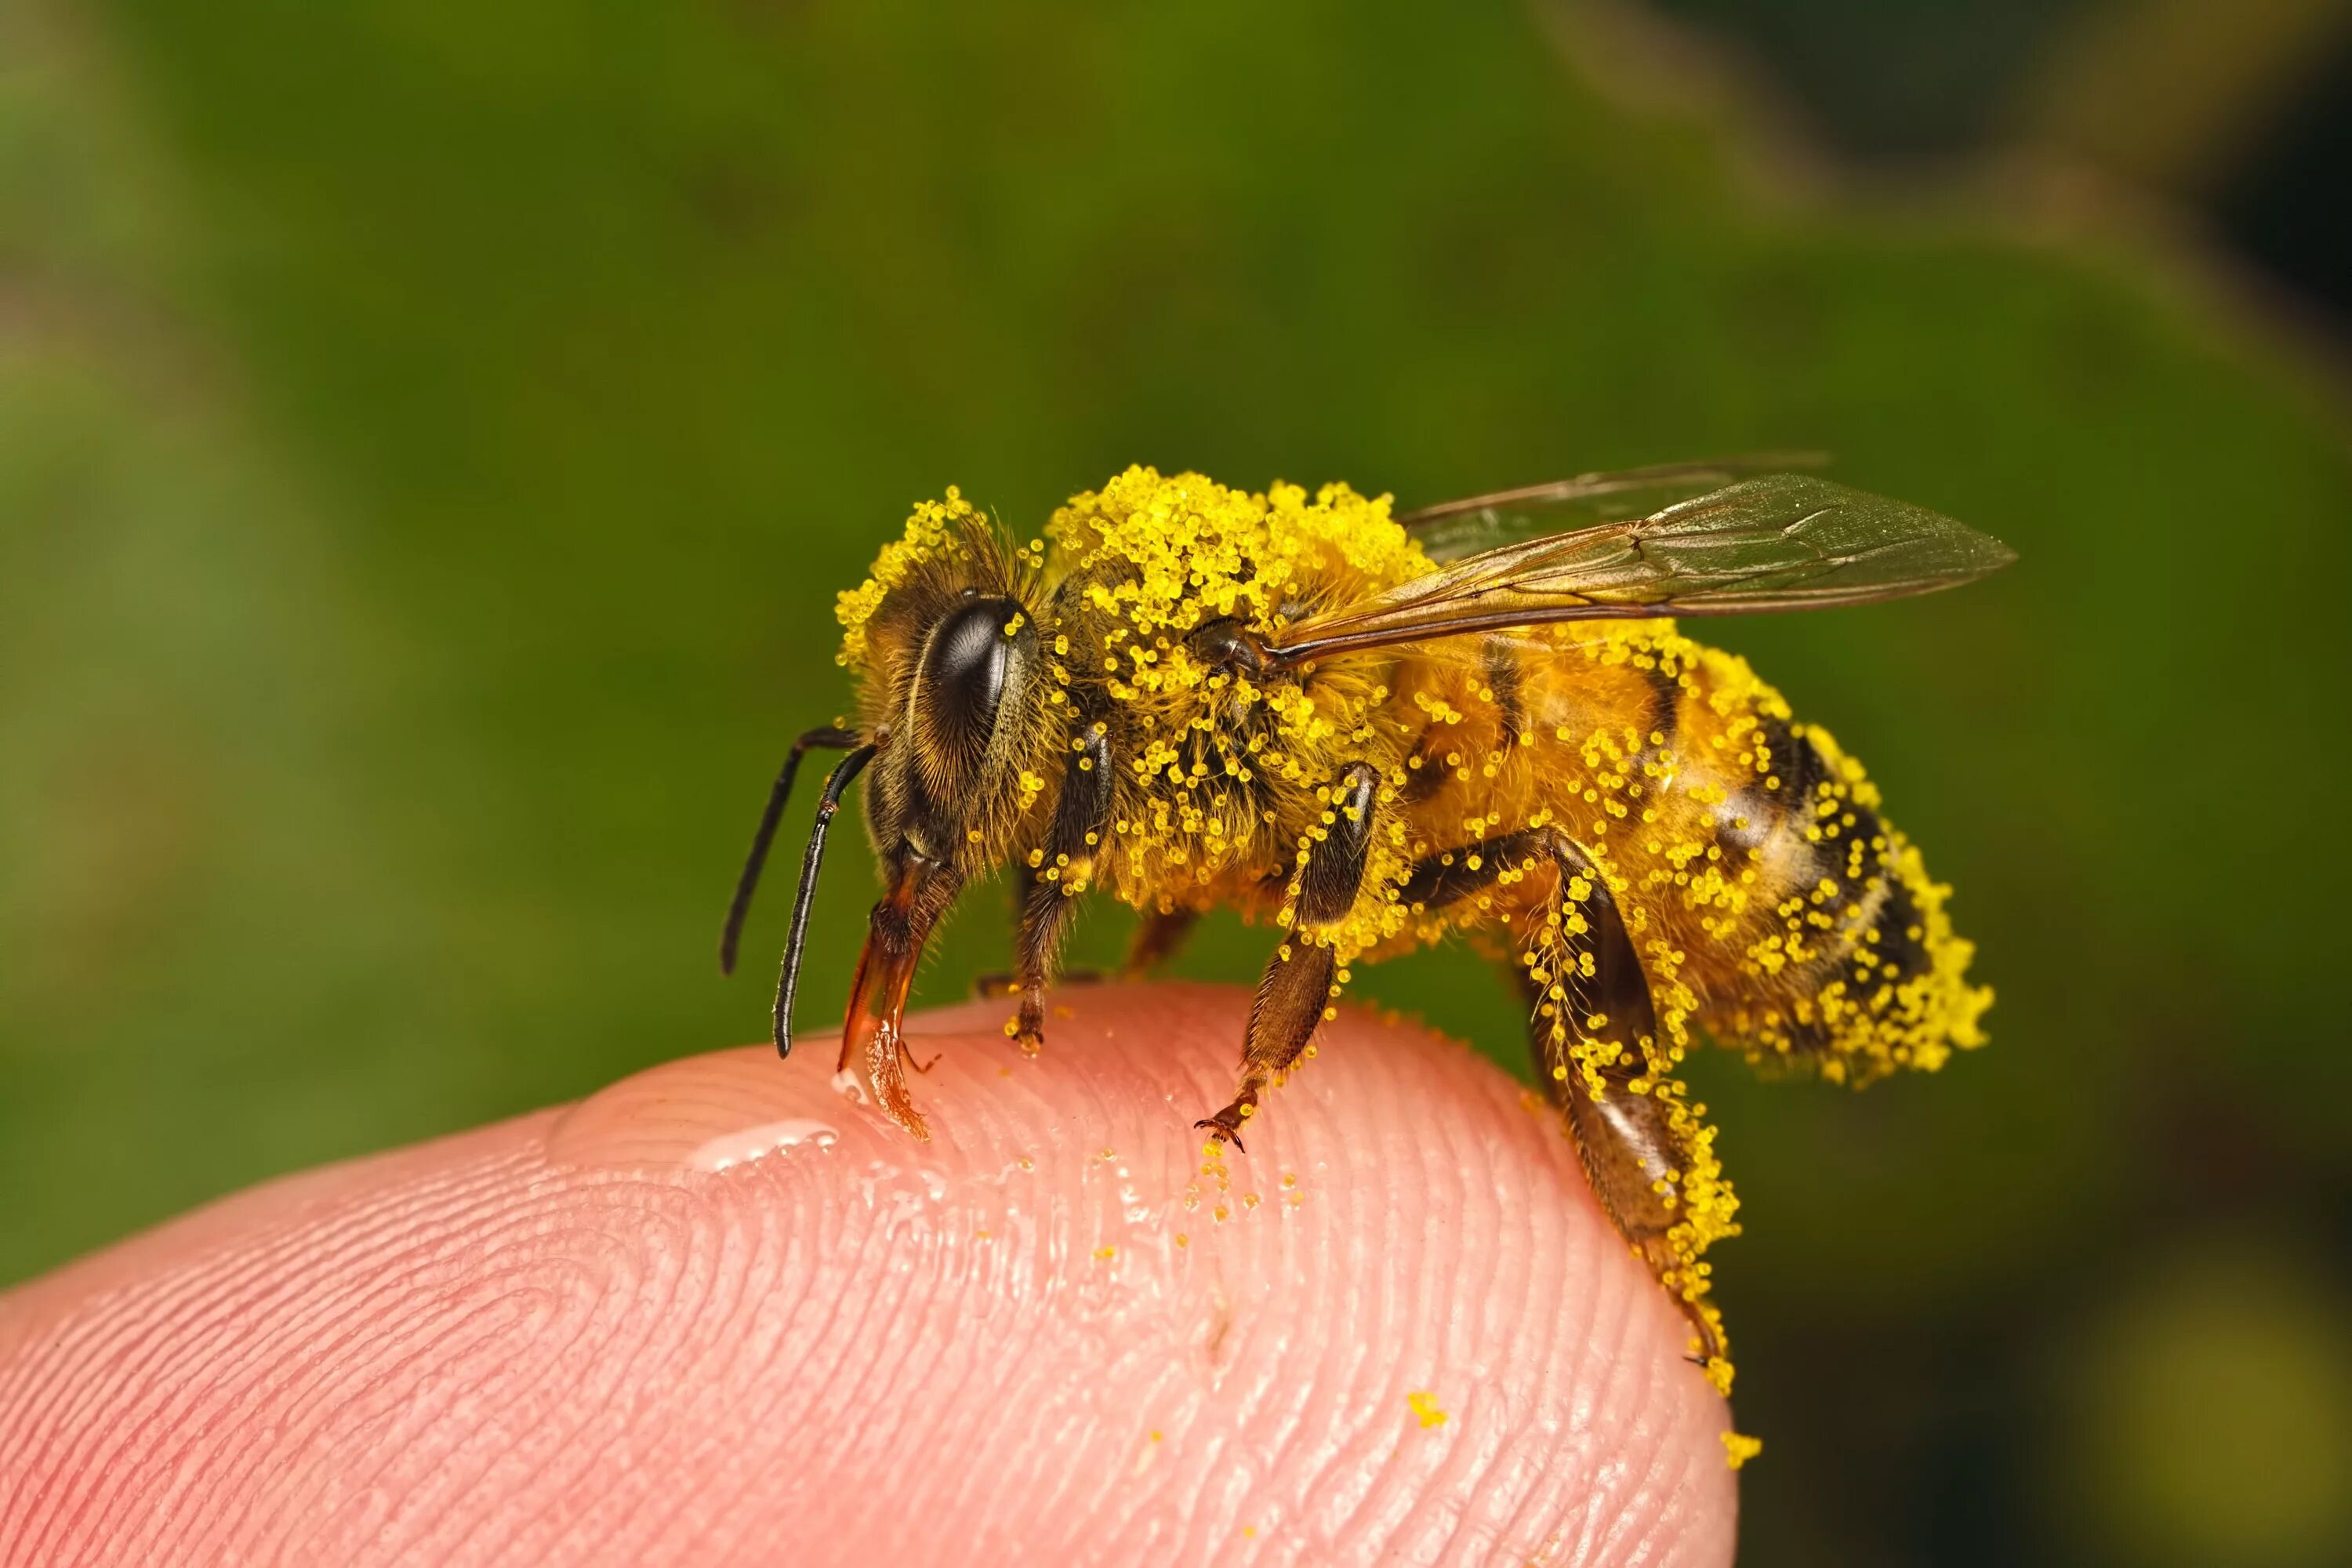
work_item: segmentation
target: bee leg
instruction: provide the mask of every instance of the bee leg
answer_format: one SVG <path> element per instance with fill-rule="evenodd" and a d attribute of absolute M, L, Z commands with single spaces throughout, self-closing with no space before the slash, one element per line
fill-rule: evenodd
<path fill-rule="evenodd" d="M 1728 1233 L 1729 1193 L 1717 1183 L 1708 1134 L 1670 1076 L 1675 1058 L 1664 1047 L 1650 984 L 1608 881 L 1579 844 L 1549 829 L 1547 846 L 1559 870 L 1547 927 L 1516 973 L 1531 1004 L 1532 1047 L 1547 1086 L 1565 1114 L 1591 1185 L 1608 1216 L 1673 1297 L 1694 1331 L 1699 1365 L 1728 1371 L 1720 1313 L 1706 1298 L 1705 1268 L 1696 1258 L 1713 1235 Z M 1703 1170 L 1715 1215 L 1693 1215 L 1693 1176 Z M 1702 1222 L 1718 1226 L 1709 1234 L 1697 1228 Z"/>
<path fill-rule="evenodd" d="M 1338 955 L 1329 933 L 1353 906 L 1362 879 L 1372 833 L 1378 772 L 1368 763 L 1357 763 L 1342 774 L 1336 789 L 1332 819 L 1324 837 L 1312 844 L 1296 882 L 1292 931 L 1263 974 L 1251 1013 L 1244 1053 L 1244 1074 L 1234 1100 L 1223 1110 L 1195 1125 L 1240 1148 L 1239 1128 L 1253 1115 L 1265 1089 L 1293 1065 L 1336 1000 Z"/>
<path fill-rule="evenodd" d="M 1006 1029 L 1026 1053 L 1035 1054 L 1043 1045 L 1044 999 L 1077 896 L 1090 881 L 1097 850 L 1109 826 L 1115 784 L 1110 748 L 1104 733 L 1089 731 L 1069 758 L 1059 798 L 1037 866 L 1025 879 L 1015 942 L 1013 989 L 1020 998 L 1018 1013 Z"/>
<path fill-rule="evenodd" d="M 1012 971 L 989 971 L 976 975 L 971 982 L 970 994 L 972 1000 L 992 1000 L 1018 996 L 1022 988 Z M 1104 984 L 1109 977 L 1097 968 L 1064 969 L 1055 978 L 1055 984 L 1066 986 Z M 1025 882 L 1017 889 L 1016 907 L 1025 906 L 1030 889 Z"/>
<path fill-rule="evenodd" d="M 1530 1004 L 1532 1052 L 1538 1070 L 1564 1114 L 1591 1187 L 1611 1221 L 1668 1289 L 1694 1330 L 1702 1366 L 1722 1363 L 1726 1350 L 1718 1311 L 1705 1300 L 1704 1275 L 1696 1256 L 1705 1243 L 1686 1229 L 1688 1177 L 1703 1163 L 1712 1172 L 1712 1152 L 1696 1145 L 1705 1131 L 1669 1079 L 1650 984 L 1608 882 L 1582 847 L 1556 828 L 1535 827 L 1426 858 L 1416 867 L 1400 895 L 1409 904 L 1437 910 L 1481 894 L 1509 868 L 1549 858 L 1559 871 L 1546 924 L 1512 972 Z"/>
<path fill-rule="evenodd" d="M 1136 931 L 1121 971 L 1126 978 L 1139 978 L 1168 962 L 1181 949 L 1200 918 L 1196 910 L 1180 909 L 1171 910 L 1155 910 L 1147 914 Z"/>
<path fill-rule="evenodd" d="M 1326 1015 L 1335 992 L 1336 953 L 1331 946 L 1301 933 L 1284 942 L 1260 981 L 1250 1018 L 1244 1054 L 1244 1072 L 1234 1100 L 1213 1116 L 1194 1123 L 1215 1138 L 1242 1147 L 1241 1128 L 1255 1113 L 1260 1098 L 1270 1083 L 1293 1064 Z"/>

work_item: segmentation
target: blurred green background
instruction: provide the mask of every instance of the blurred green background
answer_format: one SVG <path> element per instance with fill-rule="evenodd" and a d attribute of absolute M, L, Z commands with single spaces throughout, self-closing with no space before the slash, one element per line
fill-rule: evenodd
<path fill-rule="evenodd" d="M 1990 1049 L 1861 1097 L 1701 1067 L 1750 1231 L 1717 1256 L 1741 1358 L 1740 1423 L 1769 1444 L 1743 1483 L 1748 1563 L 2326 1564 L 2352 1559 L 2352 1092 L 2343 985 L 2347 670 L 2338 631 L 2352 543 L 2343 93 L 2352 59 L 2343 5 L 1573 4 L 1007 5 L 205 0 L 8 0 L 0 33 L 0 1284 L 257 1178 L 568 1098 L 661 1058 L 762 1036 L 767 983 L 715 976 L 714 924 L 784 743 L 846 706 L 830 609 L 915 500 L 952 483 L 1016 521 L 1139 459 L 1250 484 L 1339 477 L 1414 501 L 1596 468 L 1770 448 L 1828 447 L 1840 478 L 1944 509 L 2011 541 L 2022 564 L 1961 595 L 1718 630 L 1870 763 L 2000 989 Z M 1518 1062 L 1513 1008 L 1470 956 L 1440 952 L 1369 973 L 1361 989 Z M 836 1009 L 870 889 L 853 851 L 820 898 L 808 1015 Z M 935 1000 L 1003 961 L 1000 900 L 975 897 L 924 979 Z M 1247 981 L 1263 938 L 1216 928 L 1184 969 Z M 773 953 L 786 900 L 771 888 L 748 947 Z M 1125 921 L 1105 912 L 1076 957 L 1115 953 Z"/>

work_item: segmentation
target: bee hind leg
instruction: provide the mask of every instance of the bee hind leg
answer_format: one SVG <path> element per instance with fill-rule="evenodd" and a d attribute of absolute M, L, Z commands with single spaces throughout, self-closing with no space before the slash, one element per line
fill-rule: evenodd
<path fill-rule="evenodd" d="M 1679 1056 L 1664 1044 L 1650 984 L 1607 879 L 1578 844 L 1555 831 L 1546 837 L 1559 876 L 1545 925 L 1515 972 L 1530 1003 L 1531 1046 L 1537 1066 L 1570 1127 L 1591 1186 L 1613 1226 L 1643 1258 L 1694 1330 L 1696 1362 L 1727 1386 L 1728 1365 L 1719 1311 L 1706 1299 L 1706 1268 L 1697 1257 L 1715 1237 L 1731 1233 L 1728 1217 L 1736 1205 L 1711 1156 L 1712 1138 L 1670 1074 Z"/>
<path fill-rule="evenodd" d="M 1338 958 L 1328 931 L 1347 915 L 1360 888 L 1370 842 L 1379 774 L 1370 764 L 1358 762 L 1342 773 L 1335 790 L 1333 818 L 1324 837 L 1312 843 L 1295 886 L 1292 929 L 1263 974 L 1253 1005 L 1244 1045 L 1243 1076 L 1234 1101 L 1196 1126 L 1240 1148 L 1239 1130 L 1253 1114 L 1265 1089 L 1295 1063 L 1336 1000 Z"/>
<path fill-rule="evenodd" d="M 1716 1180 L 1708 1134 L 1669 1076 L 1674 1058 L 1659 1041 L 1659 1022 L 1648 979 L 1607 879 L 1581 846 L 1555 827 L 1528 828 L 1427 858 L 1415 868 L 1400 896 L 1407 902 L 1436 910 L 1484 893 L 1508 869 L 1551 863 L 1557 877 L 1541 928 L 1509 971 L 1529 1003 L 1531 1051 L 1537 1071 L 1563 1113 L 1591 1186 L 1608 1218 L 1665 1289 L 1695 1331 L 1699 1365 L 1727 1368 L 1719 1312 L 1706 1299 L 1704 1268 L 1696 1258 L 1733 1207 L 1728 1189 Z M 1711 1229 L 1704 1234 L 1691 1223 L 1692 1175 L 1706 1168 Z"/>

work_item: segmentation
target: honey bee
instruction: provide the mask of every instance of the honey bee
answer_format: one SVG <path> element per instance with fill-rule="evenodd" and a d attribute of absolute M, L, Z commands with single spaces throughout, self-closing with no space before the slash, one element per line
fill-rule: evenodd
<path fill-rule="evenodd" d="M 1856 1086 L 1981 1043 L 1982 989 L 1916 848 L 1886 822 L 1861 766 L 1735 657 L 1684 637 L 1675 618 L 1869 603 L 1964 584 L 2013 560 L 2007 547 L 1936 513 L 1804 475 L 1718 463 L 1594 475 L 1398 514 L 1343 485 L 1249 493 L 1139 466 L 1060 508 L 1038 540 L 1011 540 L 957 492 L 921 505 L 838 609 L 857 721 L 803 734 L 776 779 L 724 926 L 720 962 L 731 970 L 741 922 L 799 763 L 810 750 L 838 750 L 808 841 L 772 1016 L 777 1047 L 788 1052 L 800 958 L 830 819 L 859 774 L 884 885 L 853 983 L 840 1058 L 910 1134 L 928 1136 L 906 1085 L 902 1015 L 924 942 L 968 883 L 1009 863 L 1020 904 L 1008 1035 L 1035 1052 L 1060 945 L 1083 893 L 1098 889 L 1143 912 L 1129 967 L 1143 972 L 1173 952 L 1201 912 L 1223 905 L 1280 931 L 1248 1020 L 1234 1098 L 1197 1125 L 1234 1146 L 1364 963 L 1462 932 L 1489 949 L 1528 999 L 1534 1067 L 1561 1110 L 1601 1205 L 1691 1321 L 1696 1356 L 1727 1391 L 1730 1366 L 1702 1254 L 1738 1226 L 1714 1132 L 1675 1072 L 1696 1037 Z"/>

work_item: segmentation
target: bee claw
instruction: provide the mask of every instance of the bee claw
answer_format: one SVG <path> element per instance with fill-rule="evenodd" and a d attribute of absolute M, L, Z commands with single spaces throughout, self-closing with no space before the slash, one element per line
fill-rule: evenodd
<path fill-rule="evenodd" d="M 1238 1152 L 1247 1153 L 1238 1132 L 1237 1122 L 1225 1120 L 1231 1113 L 1230 1110 L 1212 1118 L 1199 1121 L 1194 1123 L 1196 1129 L 1208 1131 L 1213 1139 L 1231 1143 Z"/>

